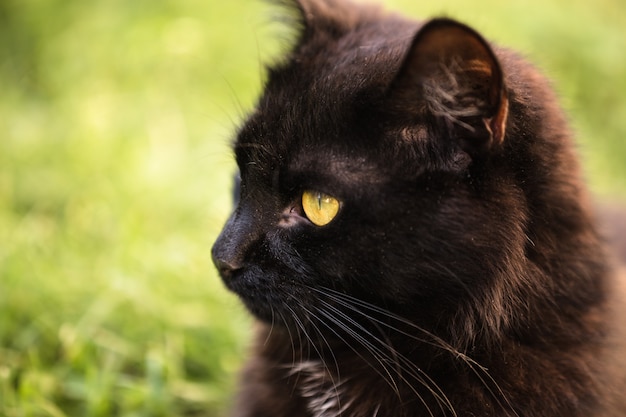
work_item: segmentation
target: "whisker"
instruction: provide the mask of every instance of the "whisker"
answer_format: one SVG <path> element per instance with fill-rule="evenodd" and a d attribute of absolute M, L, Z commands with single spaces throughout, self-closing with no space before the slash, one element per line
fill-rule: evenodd
<path fill-rule="evenodd" d="M 358 334 L 347 327 L 334 316 L 322 311 L 320 312 L 332 322 L 341 326 L 343 330 L 347 331 L 350 330 L 349 335 L 352 337 L 369 351 L 383 368 L 389 377 L 389 379 L 382 373 L 374 367 L 371 368 L 382 377 L 394 390 L 398 398 L 402 398 L 395 380 L 384 363 L 386 361 L 390 361 L 390 358 L 385 353 L 375 346 L 371 344 L 368 340 L 358 336 Z M 402 374 L 398 374 L 399 378 L 408 385 L 428 411 L 428 412 L 431 417 L 435 417 L 427 403 L 419 393 Z M 356 353 L 368 364 L 368 360 L 333 329 L 329 327 L 329 329 Z"/>
<path fill-rule="evenodd" d="M 267 344 L 270 339 L 274 329 L 275 323 L 275 313 L 274 309 L 270 304 L 270 308 L 272 317 L 270 325 L 270 329 L 265 339 L 264 344 L 264 345 L 268 345 Z"/>
<path fill-rule="evenodd" d="M 324 287 L 324 291 L 317 288 L 311 288 L 315 291 L 330 298 L 344 306 L 351 307 L 352 305 L 359 306 L 392 319 L 400 323 L 407 325 L 432 338 L 432 340 L 424 339 L 412 334 L 408 333 L 374 317 L 369 316 L 367 317 L 397 332 L 420 342 L 428 344 L 432 346 L 442 348 L 451 353 L 457 356 L 466 357 L 466 355 L 460 352 L 444 341 L 444 340 L 404 318 L 379 307 L 349 295 Z"/>
<path fill-rule="evenodd" d="M 518 415 L 507 397 L 497 382 L 490 374 L 486 368 L 467 355 L 461 352 L 445 341 L 427 330 L 404 318 L 379 307 L 352 296 L 327 287 L 317 288 L 310 287 L 310 289 L 345 307 L 349 308 L 366 318 L 373 323 L 379 323 L 387 328 L 414 340 L 423 343 L 445 350 L 464 362 L 501 407 L 510 409 L 516 415 Z M 431 340 L 426 339 L 407 332 L 396 327 L 378 318 L 372 316 L 354 307 L 361 307 L 414 329 L 430 338 Z M 501 398 L 505 404 L 501 403 Z"/>
<path fill-rule="evenodd" d="M 334 329 L 330 325 L 323 321 L 320 322 L 326 326 L 326 328 L 329 330 L 340 340 L 354 352 L 358 356 L 365 362 L 368 363 L 367 359 L 356 349 L 340 334 Z M 373 368 L 375 372 L 385 380 L 399 397 L 401 396 L 398 387 L 390 373 L 387 370 L 386 366 L 377 358 L 382 366 L 385 370 L 387 372 L 387 376 L 386 376 L 377 369 Z M 334 317 L 323 310 L 319 310 L 321 315 L 332 323 L 341 326 L 345 331 L 345 326 Z M 388 375 L 391 380 L 387 379 L 387 377 Z"/>
<path fill-rule="evenodd" d="M 291 331 L 289 326 L 285 325 L 288 334 L 292 349 L 292 366 L 295 366 L 296 360 L 296 348 L 294 339 Z M 282 323 L 287 323 L 286 319 L 285 318 L 280 311 L 278 313 L 280 317 L 280 319 L 284 322 Z M 300 342 L 300 350 L 302 346 Z M 298 336 L 300 338 L 299 333 Z"/>
<path fill-rule="evenodd" d="M 310 323 L 313 327 L 328 349 L 330 353 L 335 364 L 335 368 L 337 375 L 338 379 L 341 380 L 340 370 L 337 359 L 332 348 L 323 333 L 315 323 L 315 320 L 310 320 Z M 302 306 L 301 307 L 307 314 L 313 318 L 316 318 L 315 314 L 307 309 L 306 307 Z M 324 355 L 322 355 L 318 352 L 321 358 L 325 361 Z"/>
<path fill-rule="evenodd" d="M 334 352 L 327 339 L 319 328 L 315 323 L 316 320 L 309 320 L 309 322 L 313 327 L 319 336 L 327 347 L 332 357 L 335 366 L 337 382 L 334 379 L 331 372 L 327 365 L 324 357 L 316 347 L 315 349 L 319 356 L 322 360 L 323 365 L 327 370 L 330 377 L 340 410 L 344 410 L 346 408 L 351 404 L 351 400 L 343 407 L 341 407 L 341 398 L 339 394 L 339 386 L 342 382 L 340 369 L 339 364 Z M 311 318 L 316 318 L 315 314 L 304 307 L 302 305 L 301 307 Z M 291 308 L 287 307 L 292 311 Z M 293 297 L 295 301 L 295 297 Z M 342 411 L 340 411 L 340 415 Z"/>
<path fill-rule="evenodd" d="M 440 407 L 446 406 L 455 416 L 456 414 L 454 408 L 445 394 L 431 378 L 422 370 L 401 354 L 390 344 L 386 343 L 366 329 L 360 324 L 340 310 L 322 300 L 325 307 L 351 324 L 359 331 L 350 334 L 372 353 L 376 353 L 379 357 L 399 366 L 396 372 L 400 378 L 410 386 L 409 381 L 402 375 L 402 371 L 414 378 L 424 386 L 436 400 Z M 371 343 L 368 339 L 361 335 L 361 332 L 365 334 L 388 350 L 393 356 L 388 355 L 385 351 Z M 418 392 L 411 386 L 412 391 L 421 398 Z M 352 311 L 361 312 L 356 309 L 352 308 Z M 425 406 L 428 407 L 422 399 Z"/>
<path fill-rule="evenodd" d="M 289 310 L 291 314 L 291 318 L 297 326 L 298 341 L 301 349 L 300 354 L 301 359 L 303 355 L 302 347 L 305 346 L 302 339 L 302 334 L 304 334 L 305 339 L 310 343 L 306 343 L 307 349 L 307 357 L 310 357 L 311 350 L 310 352 L 311 346 L 317 351 L 314 341 L 310 338 L 307 332 L 303 323 L 295 312 L 289 305 L 285 304 L 284 307 Z M 289 326 L 286 327 L 289 328 Z"/>

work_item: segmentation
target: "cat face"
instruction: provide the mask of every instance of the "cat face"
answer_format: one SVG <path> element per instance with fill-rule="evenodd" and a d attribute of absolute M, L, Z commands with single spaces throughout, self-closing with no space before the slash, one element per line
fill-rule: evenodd
<path fill-rule="evenodd" d="M 508 105 L 501 69 L 490 47 L 476 32 L 452 20 L 438 19 L 421 26 L 396 19 L 373 19 L 367 14 L 346 18 L 347 11 L 340 10 L 341 20 L 327 15 L 328 11 L 319 10 L 303 15 L 301 39 L 287 61 L 271 70 L 265 91 L 255 111 L 238 133 L 234 148 L 241 178 L 239 203 L 212 249 L 213 259 L 226 286 L 237 294 L 256 317 L 275 324 L 302 326 L 334 301 L 330 294 L 336 292 L 417 320 L 431 320 L 435 314 L 454 313 L 458 306 L 485 293 L 495 270 L 504 267 L 501 260 L 511 258 L 522 216 L 521 195 L 508 172 L 498 162 L 497 155 L 504 139 Z"/>

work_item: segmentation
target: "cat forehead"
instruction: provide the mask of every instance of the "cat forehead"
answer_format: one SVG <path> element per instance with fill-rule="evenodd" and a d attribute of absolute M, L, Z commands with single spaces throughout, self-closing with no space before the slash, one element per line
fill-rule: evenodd
<path fill-rule="evenodd" d="M 329 178 L 347 185 L 372 185 L 381 183 L 385 181 L 386 176 L 379 166 L 369 158 L 363 155 L 355 155 L 339 154 L 333 151 L 327 152 L 313 152 L 296 155 L 293 159 L 289 161 L 287 168 L 290 173 L 307 175 L 311 174 L 316 177 Z"/>
<path fill-rule="evenodd" d="M 279 101 L 288 106 L 303 104 L 323 104 L 330 110 L 336 105 L 349 104 L 363 94 L 370 95 L 383 92 L 387 87 L 398 70 L 418 26 L 415 22 L 391 19 L 382 19 L 373 21 L 367 21 L 340 35 L 332 36 L 324 32 L 318 33 L 296 48 L 287 60 L 269 69 L 269 79 L 266 87 L 266 97 L 274 101 L 267 103 L 275 106 Z"/>
<path fill-rule="evenodd" d="M 378 118 L 369 116 L 381 109 L 385 93 L 399 66 L 412 36 L 409 32 L 406 36 L 389 40 L 380 34 L 368 37 L 363 34 L 352 34 L 338 39 L 328 40 L 326 45 L 300 51 L 286 62 L 270 70 L 268 82 L 255 110 L 244 127 L 245 142 L 256 142 L 278 154 L 289 154 L 292 149 L 342 144 L 348 148 L 365 146 L 366 136 L 372 137 Z"/>
<path fill-rule="evenodd" d="M 243 169 L 254 168 L 254 172 L 269 173 L 279 170 L 294 176 L 312 177 L 335 180 L 347 185 L 352 184 L 374 184 L 382 182 L 386 176 L 376 158 L 367 146 L 351 148 L 340 142 L 333 142 L 322 136 L 322 132 L 314 138 L 310 137 L 306 139 L 293 136 L 287 139 L 281 134 L 269 135 L 253 132 L 240 135 L 235 145 L 235 151 L 239 165 Z"/>
<path fill-rule="evenodd" d="M 419 23 L 391 18 L 365 22 L 340 35 L 317 33 L 293 51 L 285 61 L 269 69 L 269 74 L 264 91 L 255 110 L 244 125 L 238 137 L 236 146 L 245 160 L 252 161 L 259 166 L 282 166 L 288 164 L 318 172 L 322 171 L 355 179 L 360 178 L 368 182 L 376 182 L 380 175 L 379 169 L 373 165 L 366 165 L 365 160 L 375 161 L 386 129 L 379 114 L 384 107 L 386 93 L 400 66 L 419 27 Z"/>

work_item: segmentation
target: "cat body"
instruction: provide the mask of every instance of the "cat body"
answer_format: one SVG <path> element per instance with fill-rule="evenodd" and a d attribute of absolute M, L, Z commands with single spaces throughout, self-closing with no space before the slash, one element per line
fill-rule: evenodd
<path fill-rule="evenodd" d="M 517 54 L 491 45 L 469 27 L 445 18 L 420 23 L 380 12 L 377 8 L 329 0 L 303 0 L 285 5 L 295 13 L 299 36 L 289 57 L 270 69 L 266 88 L 256 108 L 238 133 L 234 148 L 241 175 L 240 201 L 213 248 L 213 258 L 224 282 L 258 319 L 255 348 L 243 374 L 234 417 L 566 416 L 626 416 L 626 339 L 623 279 L 605 251 L 580 174 L 568 127 L 546 80 Z"/>

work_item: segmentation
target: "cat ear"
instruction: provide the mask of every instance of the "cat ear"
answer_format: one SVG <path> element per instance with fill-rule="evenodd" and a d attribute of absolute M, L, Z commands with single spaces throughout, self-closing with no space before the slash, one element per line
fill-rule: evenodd
<path fill-rule="evenodd" d="M 333 0 L 293 0 L 298 9 L 305 24 L 309 26 L 315 26 L 315 24 L 319 22 L 339 20 L 335 17 L 344 13 L 342 6 L 344 3 Z"/>
<path fill-rule="evenodd" d="M 305 44 L 317 34 L 323 34 L 333 37 L 339 37 L 352 29 L 361 21 L 377 14 L 378 8 L 373 6 L 365 7 L 358 7 L 346 0 L 275 0 L 286 5 L 294 11 L 297 17 L 301 30 L 299 44 Z"/>
<path fill-rule="evenodd" d="M 409 50 L 391 88 L 391 97 L 396 108 L 401 111 L 408 111 L 414 116 L 418 114 L 434 117 L 442 122 L 464 150 L 472 155 L 480 153 L 502 143 L 504 139 L 508 108 L 508 101 L 505 89 L 502 71 L 494 53 L 485 40 L 471 28 L 450 19 L 435 19 L 424 25 L 414 38 Z"/>

